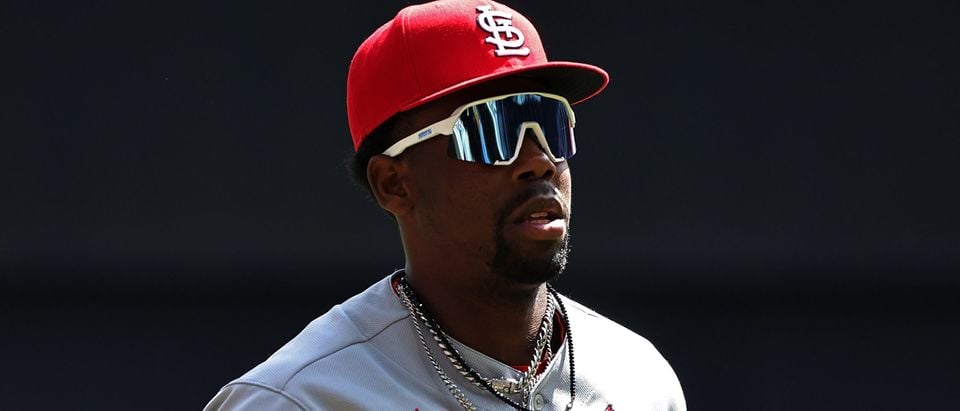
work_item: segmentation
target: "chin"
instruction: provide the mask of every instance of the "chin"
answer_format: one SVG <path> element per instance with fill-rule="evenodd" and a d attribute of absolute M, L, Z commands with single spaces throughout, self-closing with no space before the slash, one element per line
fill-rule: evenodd
<path fill-rule="evenodd" d="M 505 278 L 521 284 L 538 285 L 554 280 L 565 270 L 570 250 L 569 243 L 569 234 L 559 242 L 544 249 L 533 251 L 525 251 L 515 245 L 507 243 L 502 237 L 498 238 L 495 255 L 489 265 L 492 271 L 499 274 Z"/>

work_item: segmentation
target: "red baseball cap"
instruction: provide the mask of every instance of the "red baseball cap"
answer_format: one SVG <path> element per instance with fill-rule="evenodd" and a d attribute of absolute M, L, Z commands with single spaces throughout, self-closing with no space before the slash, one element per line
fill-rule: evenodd
<path fill-rule="evenodd" d="M 583 101 L 600 92 L 609 82 L 609 75 L 598 67 L 587 64 L 548 60 L 537 32 L 529 20 L 517 12 L 499 3 L 479 0 L 442 0 L 404 8 L 390 21 L 378 29 L 360 45 L 350 65 L 347 82 L 347 107 L 349 124 L 355 150 L 372 131 L 392 116 L 462 89 L 487 81 L 522 73 L 545 84 L 550 92 L 564 96 L 573 104 Z"/>

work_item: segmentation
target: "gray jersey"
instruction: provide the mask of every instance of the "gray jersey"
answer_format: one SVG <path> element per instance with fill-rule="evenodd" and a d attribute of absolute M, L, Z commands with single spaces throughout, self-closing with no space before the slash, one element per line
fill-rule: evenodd
<path fill-rule="evenodd" d="M 222 388 L 204 410 L 454 410 L 462 408 L 448 390 L 427 358 L 407 310 L 397 298 L 389 276 L 310 323 L 301 333 L 258 366 Z M 563 297 L 568 311 L 575 356 L 576 399 L 574 410 L 640 410 L 681 411 L 686 409 L 681 387 L 671 367 L 647 340 L 581 305 Z M 570 400 L 568 346 L 566 340 L 547 366 L 528 398 L 514 397 L 532 409 L 563 410 Z M 441 367 L 479 409 L 499 410 L 511 408 L 491 394 L 465 380 L 428 338 L 427 343 Z M 516 369 L 454 341 L 465 360 L 485 377 L 516 379 L 521 375 Z"/>

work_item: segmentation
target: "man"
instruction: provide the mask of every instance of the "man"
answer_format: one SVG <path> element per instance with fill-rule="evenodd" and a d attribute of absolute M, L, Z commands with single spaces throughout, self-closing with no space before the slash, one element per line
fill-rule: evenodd
<path fill-rule="evenodd" d="M 208 405 L 207 410 L 381 410 L 498 409 L 685 410 L 685 404 L 677 378 L 663 357 L 643 338 L 553 291 L 546 283 L 560 274 L 567 261 L 572 176 L 567 159 L 575 153 L 574 114 L 569 105 L 592 97 L 606 86 L 608 75 L 597 67 L 576 63 L 547 61 L 538 35 L 527 18 L 499 3 L 476 0 L 449 0 L 408 7 L 374 33 L 360 47 L 351 63 L 347 88 L 348 117 L 356 153 L 354 171 L 380 205 L 396 219 L 406 256 L 405 267 L 321 316 L 265 362 L 223 388 Z"/>

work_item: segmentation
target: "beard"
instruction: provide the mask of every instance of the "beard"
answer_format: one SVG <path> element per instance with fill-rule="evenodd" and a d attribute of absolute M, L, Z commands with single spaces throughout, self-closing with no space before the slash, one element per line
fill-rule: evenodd
<path fill-rule="evenodd" d="M 495 246 L 495 253 L 489 265 L 490 269 L 504 278 L 521 284 L 538 285 L 551 281 L 558 277 L 566 268 L 570 249 L 569 233 L 563 237 L 559 245 L 543 252 L 534 254 L 521 252 L 517 247 L 510 244 L 502 235 L 502 230 L 498 230 Z"/>
<path fill-rule="evenodd" d="M 520 284 L 537 285 L 551 281 L 558 277 L 566 268 L 570 249 L 570 242 L 569 219 L 567 232 L 560 241 L 552 244 L 544 244 L 532 251 L 524 251 L 520 245 L 511 243 L 504 234 L 505 227 L 513 222 L 508 221 L 509 212 L 535 196 L 555 192 L 552 186 L 544 184 L 534 186 L 514 199 L 499 216 L 494 244 L 494 253 L 488 264 L 489 269 L 503 278 Z"/>

